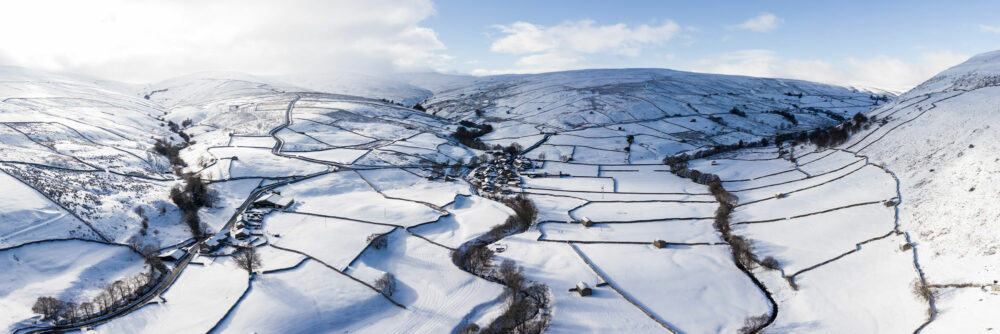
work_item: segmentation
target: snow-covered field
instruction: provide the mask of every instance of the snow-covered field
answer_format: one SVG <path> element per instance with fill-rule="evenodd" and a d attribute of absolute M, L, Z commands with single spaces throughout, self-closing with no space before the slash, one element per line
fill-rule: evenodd
<path fill-rule="evenodd" d="M 546 330 L 557 333 L 598 332 L 731 333 L 763 327 L 765 333 L 981 332 L 996 325 L 998 252 L 996 196 L 997 108 L 1000 103 L 1000 53 L 983 54 L 884 104 L 869 92 L 800 81 L 689 73 L 658 69 L 593 70 L 481 77 L 415 76 L 393 80 L 351 74 L 266 78 L 230 73 L 200 73 L 140 87 L 13 68 L 0 69 L 0 251 L 0 327 L 53 326 L 30 311 L 39 296 L 75 301 L 88 299 L 109 283 L 150 269 L 137 251 L 197 250 L 206 237 L 233 230 L 222 242 L 255 247 L 263 262 L 252 275 L 237 266 L 231 245 L 167 263 L 173 281 L 142 301 L 145 305 L 88 325 L 95 332 L 455 333 L 471 324 L 484 328 L 503 318 L 508 298 L 493 269 L 503 260 L 513 260 L 529 282 L 547 285 L 549 302 L 536 316 L 552 315 Z M 725 229 L 718 224 L 721 204 L 709 186 L 674 174 L 663 158 L 732 144 L 732 150 L 689 161 L 688 168 L 719 176 L 722 186 L 736 197 Z M 774 136 L 833 126 L 861 112 L 876 119 L 839 146 L 823 148 L 801 141 L 775 146 Z M 170 193 L 186 173 L 201 175 L 211 200 L 195 212 L 205 235 L 193 235 Z M 472 168 L 491 165 L 490 149 L 522 148 L 534 167 L 484 170 L 482 178 L 511 177 L 484 186 Z M 522 193 L 537 207 L 537 218 L 525 232 L 494 230 L 517 212 L 497 196 Z M 272 191 L 292 201 L 289 206 L 266 212 L 259 227 L 240 219 L 253 200 Z M 464 272 L 455 256 L 499 235 L 487 248 L 496 254 L 483 273 Z M 177 153 L 187 166 L 175 166 L 157 150 L 156 141 L 183 146 Z M 458 137 L 459 127 L 493 129 L 475 139 Z M 593 290 L 588 297 L 569 290 L 581 281 Z M 237 242 L 235 225 L 248 226 L 249 239 Z M 756 261 L 740 262 L 742 240 Z M 396 289 L 384 289 L 389 276 Z"/>

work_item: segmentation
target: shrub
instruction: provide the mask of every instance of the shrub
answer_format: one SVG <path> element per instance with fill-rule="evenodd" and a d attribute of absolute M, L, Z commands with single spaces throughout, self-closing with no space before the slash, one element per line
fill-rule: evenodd
<path fill-rule="evenodd" d="M 729 222 L 729 216 L 732 210 L 732 206 L 720 204 L 715 213 L 715 220 L 713 226 L 723 237 L 725 239 L 729 237 L 731 229 Z"/>
<path fill-rule="evenodd" d="M 769 320 L 769 316 L 766 314 L 762 314 L 762 315 L 750 317 L 745 319 L 743 327 L 738 330 L 738 333 L 742 334 L 746 334 L 755 333 L 761 329 L 767 324 Z"/>
<path fill-rule="evenodd" d="M 481 142 L 478 138 L 488 133 L 492 132 L 493 129 L 491 125 L 487 124 L 476 125 L 475 123 L 467 121 L 459 122 L 464 126 L 459 126 L 451 136 L 455 138 L 461 143 L 471 148 L 483 150 L 488 149 L 487 145 Z M 465 127 L 469 125 L 469 129 Z"/>
<path fill-rule="evenodd" d="M 32 307 L 32 311 L 41 315 L 43 320 L 50 319 L 54 319 L 61 311 L 65 306 L 65 302 L 49 296 L 44 296 L 38 298 Z"/>
<path fill-rule="evenodd" d="M 727 124 L 724 120 L 723 118 L 716 116 L 708 116 L 707 118 L 712 121 L 718 124 L 723 126 L 727 126 Z"/>
<path fill-rule="evenodd" d="M 501 265 L 499 272 L 501 282 L 509 288 L 506 292 L 507 298 L 504 312 L 487 328 L 482 332 L 489 333 L 541 333 L 545 328 L 550 320 L 550 315 L 541 310 L 549 303 L 549 288 L 543 284 L 531 284 L 523 275 L 523 269 L 512 261 L 506 260 Z"/>
<path fill-rule="evenodd" d="M 493 251 L 488 248 L 486 244 L 475 244 L 469 246 L 464 249 L 457 249 L 452 252 L 452 260 L 455 265 L 470 273 L 477 274 L 482 274 L 487 272 L 490 267 L 494 255 Z"/>
<path fill-rule="evenodd" d="M 370 245 L 376 249 L 383 249 L 387 247 L 387 239 L 384 235 L 375 233 L 369 235 L 366 240 Z"/>
<path fill-rule="evenodd" d="M 512 289 L 517 293 L 520 293 L 524 286 L 527 280 L 523 276 L 523 267 L 517 266 L 515 262 L 511 260 L 504 260 L 501 264 L 498 270 L 500 281 Z"/>
<path fill-rule="evenodd" d="M 233 257 L 238 266 L 248 272 L 248 274 L 252 274 L 257 269 L 262 266 L 261 259 L 255 247 L 240 247 L 239 249 Z"/>
<path fill-rule="evenodd" d="M 516 155 L 520 154 L 523 150 L 523 147 L 519 144 L 515 142 L 504 148 L 504 152 L 511 155 Z"/>
<path fill-rule="evenodd" d="M 780 265 L 778 261 L 769 255 L 768 257 L 761 261 L 761 265 L 766 268 L 773 270 L 778 270 L 780 269 Z"/>
<path fill-rule="evenodd" d="M 396 280 L 393 274 L 389 273 L 386 273 L 378 279 L 375 283 L 375 287 L 384 294 L 391 297 L 396 290 Z"/>
<path fill-rule="evenodd" d="M 522 194 L 515 195 L 517 196 L 504 198 L 502 202 L 509 207 L 514 210 L 518 223 L 525 229 L 532 224 L 536 218 L 537 220 L 537 209 L 531 200 Z"/>
<path fill-rule="evenodd" d="M 750 250 L 750 242 L 746 239 L 737 235 L 732 235 L 728 240 L 734 256 L 735 260 L 745 268 L 749 270 L 754 264 L 758 262 L 756 256 Z"/>
<path fill-rule="evenodd" d="M 864 113 L 861 112 L 857 112 L 852 118 L 852 120 L 856 123 L 860 124 L 867 123 L 869 119 L 868 118 Z"/>
<path fill-rule="evenodd" d="M 182 221 L 188 225 L 195 237 L 201 236 L 202 232 L 200 226 L 200 221 L 196 211 L 203 207 L 211 207 L 217 199 L 217 194 L 209 189 L 204 181 L 196 174 L 191 173 L 183 175 L 184 184 L 175 186 L 170 192 L 170 197 L 173 202 L 182 212 Z"/>
<path fill-rule="evenodd" d="M 187 167 L 186 163 L 179 157 L 180 150 L 187 146 L 183 144 L 172 145 L 166 141 L 159 139 L 157 139 L 154 144 L 153 148 L 154 152 L 166 157 L 171 164 L 176 167 Z"/>
<path fill-rule="evenodd" d="M 479 332 L 480 331 L 480 327 L 475 323 L 469 323 L 461 328 L 459 331 L 460 334 L 474 334 Z"/>
<path fill-rule="evenodd" d="M 798 121 L 794 115 L 789 112 L 780 110 L 773 110 L 771 111 L 767 111 L 767 113 L 769 113 L 776 114 L 781 116 L 791 123 L 795 125 L 798 125 Z"/>
<path fill-rule="evenodd" d="M 918 279 L 916 279 L 911 285 L 912 291 L 915 295 L 921 299 L 926 302 L 930 301 L 932 296 L 932 292 L 929 287 L 926 283 Z"/>

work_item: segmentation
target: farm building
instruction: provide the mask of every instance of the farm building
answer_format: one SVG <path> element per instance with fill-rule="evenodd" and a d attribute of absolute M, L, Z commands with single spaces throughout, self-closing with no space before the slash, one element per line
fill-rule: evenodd
<path fill-rule="evenodd" d="M 270 193 L 254 201 L 254 205 L 258 207 L 277 208 L 285 208 L 292 204 L 293 200 L 289 198 L 284 197 L 276 193 Z"/>
<path fill-rule="evenodd" d="M 245 228 L 241 228 L 236 230 L 235 230 L 233 235 L 236 239 L 243 240 L 247 238 L 251 235 L 250 231 Z"/>
<path fill-rule="evenodd" d="M 252 212 L 247 212 L 245 213 L 244 214 L 244 219 L 249 222 L 258 222 L 262 221 L 263 217 L 263 214 Z"/>
<path fill-rule="evenodd" d="M 202 243 L 203 247 L 208 251 L 213 251 L 222 245 L 222 244 L 229 236 L 229 230 L 223 230 L 216 234 L 212 237 Z"/>
<path fill-rule="evenodd" d="M 576 292 L 580 294 L 580 296 L 588 296 L 592 295 L 592 289 L 585 283 L 581 281 L 577 283 L 577 285 L 573 288 L 569 289 L 570 292 Z"/>
<path fill-rule="evenodd" d="M 161 260 L 168 261 L 177 261 L 184 257 L 188 253 L 182 249 L 178 248 L 162 253 L 158 256 Z"/>

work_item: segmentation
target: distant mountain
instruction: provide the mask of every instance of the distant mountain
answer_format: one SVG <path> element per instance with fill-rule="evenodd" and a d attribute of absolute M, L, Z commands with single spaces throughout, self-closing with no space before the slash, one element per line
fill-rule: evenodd
<path fill-rule="evenodd" d="M 609 69 L 605 70 L 585 70 L 524 75 L 509 75 L 475 78 L 458 87 L 439 90 L 424 104 L 431 113 L 451 119 L 491 123 L 496 131 L 482 138 L 486 140 L 531 136 L 549 132 L 576 133 L 603 131 L 598 136 L 639 134 L 662 137 L 681 144 L 668 147 L 651 143 L 632 153 L 633 161 L 657 161 L 664 156 L 699 146 L 756 142 L 766 137 L 834 125 L 879 103 L 885 95 L 805 81 L 694 73 L 660 69 Z"/>

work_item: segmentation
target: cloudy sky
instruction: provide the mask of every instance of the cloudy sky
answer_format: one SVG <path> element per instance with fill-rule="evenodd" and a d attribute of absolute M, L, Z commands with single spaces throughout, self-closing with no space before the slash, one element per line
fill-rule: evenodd
<path fill-rule="evenodd" d="M 306 1 L 216 0 L 212 1 L 39 0 L 0 4 L 0 64 L 81 73 L 136 83 L 149 82 L 198 71 L 223 70 L 265 75 L 346 71 L 386 73 L 432 71 L 465 74 L 529 73 L 584 68 L 652 67 L 715 73 L 794 78 L 840 84 L 904 90 L 975 54 L 1000 48 L 1000 2 L 922 1 L 837 1 L 835 6 L 827 2 L 797 1 L 534 1 L 326 0 Z"/>

